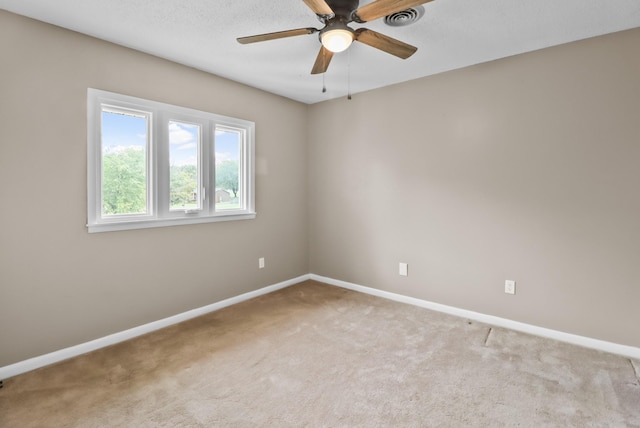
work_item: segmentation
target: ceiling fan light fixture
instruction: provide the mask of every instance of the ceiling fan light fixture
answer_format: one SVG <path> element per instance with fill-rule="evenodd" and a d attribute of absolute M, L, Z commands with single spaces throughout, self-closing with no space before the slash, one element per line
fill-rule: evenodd
<path fill-rule="evenodd" d="M 351 45 L 354 39 L 354 34 L 350 29 L 344 28 L 336 28 L 323 32 L 321 35 L 321 42 L 324 47 L 330 51 L 335 53 L 344 51 Z"/>

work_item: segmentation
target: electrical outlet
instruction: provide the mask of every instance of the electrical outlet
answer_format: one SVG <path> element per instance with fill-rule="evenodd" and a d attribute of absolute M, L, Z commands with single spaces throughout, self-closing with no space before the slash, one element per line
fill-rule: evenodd
<path fill-rule="evenodd" d="M 505 283 L 505 290 L 504 288 L 505 293 L 514 295 L 515 293 L 516 282 L 513 280 L 506 280 Z"/>
<path fill-rule="evenodd" d="M 265 259 L 263 258 L 259 258 L 259 269 L 263 269 L 265 266 Z"/>
<path fill-rule="evenodd" d="M 399 275 L 402 276 L 408 276 L 408 264 L 406 263 L 399 263 Z"/>

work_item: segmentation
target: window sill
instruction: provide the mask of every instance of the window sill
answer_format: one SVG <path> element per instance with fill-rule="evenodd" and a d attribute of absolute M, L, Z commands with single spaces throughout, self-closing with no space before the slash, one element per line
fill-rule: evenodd
<path fill-rule="evenodd" d="M 220 214 L 213 216 L 207 216 L 188 218 L 183 217 L 177 218 L 150 219 L 99 223 L 87 225 L 88 233 L 93 233 L 117 231 L 152 228 L 194 224 L 211 223 L 217 222 L 255 219 L 257 213 L 253 212 L 252 213 L 236 214 L 227 214 L 229 215 Z"/>

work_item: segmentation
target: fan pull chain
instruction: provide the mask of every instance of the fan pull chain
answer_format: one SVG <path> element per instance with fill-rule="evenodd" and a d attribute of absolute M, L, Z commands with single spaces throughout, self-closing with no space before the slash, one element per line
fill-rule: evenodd
<path fill-rule="evenodd" d="M 348 94 L 347 99 L 350 100 L 352 99 L 351 93 L 350 82 L 350 69 L 351 57 L 351 53 L 350 55 L 351 50 L 348 50 L 347 55 L 348 59 L 347 70 L 347 84 Z"/>
<path fill-rule="evenodd" d="M 327 72 L 323 72 L 322 74 L 323 82 L 322 93 L 326 93 L 325 77 L 326 73 Z"/>
<path fill-rule="evenodd" d="M 325 78 L 327 68 L 325 65 L 322 75 L 323 82 L 322 93 L 326 93 L 326 89 Z M 326 64 L 326 52 L 323 48 L 322 50 L 323 64 Z"/>

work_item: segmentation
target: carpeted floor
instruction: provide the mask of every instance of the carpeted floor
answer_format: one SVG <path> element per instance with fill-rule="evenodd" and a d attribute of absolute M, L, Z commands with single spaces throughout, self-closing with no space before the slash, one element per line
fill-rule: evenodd
<path fill-rule="evenodd" d="M 7 380 L 0 392 L 0 427 L 7 427 L 321 427 L 543 427 L 640 427 L 640 362 L 490 326 L 314 282 L 308 281 L 157 332 Z"/>

